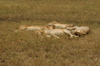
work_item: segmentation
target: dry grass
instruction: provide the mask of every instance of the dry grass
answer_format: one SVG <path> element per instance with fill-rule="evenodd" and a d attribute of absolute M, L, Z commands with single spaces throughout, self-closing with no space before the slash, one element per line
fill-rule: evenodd
<path fill-rule="evenodd" d="M 0 66 L 99 66 L 100 64 L 100 21 L 100 1 L 98 0 L 69 0 L 58 0 L 34 0 L 1 0 L 0 3 Z M 87 25 L 91 28 L 91 32 L 88 35 L 80 37 L 81 38 L 69 38 L 69 36 L 60 36 L 60 39 L 49 38 L 45 37 L 46 38 L 42 39 L 37 35 L 34 34 L 34 31 L 24 31 L 16 33 L 14 33 L 14 30 L 23 24 L 30 25 L 45 25 L 50 22 L 55 20 L 61 23 L 72 23 L 75 25 L 81 26 L 82 25 Z"/>

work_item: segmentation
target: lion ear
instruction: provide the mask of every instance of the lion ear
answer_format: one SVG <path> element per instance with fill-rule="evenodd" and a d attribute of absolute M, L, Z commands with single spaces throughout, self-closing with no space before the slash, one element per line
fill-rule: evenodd
<path fill-rule="evenodd" d="M 45 33 L 43 32 L 45 31 L 41 31 L 41 34 Z"/>
<path fill-rule="evenodd" d="M 58 24 L 58 22 L 56 21 L 51 22 L 54 24 Z"/>
<path fill-rule="evenodd" d="M 49 26 L 46 27 L 49 29 Z"/>
<path fill-rule="evenodd" d="M 53 29 L 55 29 L 55 25 L 53 25 Z"/>
<path fill-rule="evenodd" d="M 48 26 L 46 26 L 46 29 L 50 29 L 50 27 Z"/>
<path fill-rule="evenodd" d="M 86 33 L 86 32 L 82 30 L 83 35 L 87 34 Z"/>
<path fill-rule="evenodd" d="M 77 29 L 75 28 L 71 29 L 73 30 Z"/>

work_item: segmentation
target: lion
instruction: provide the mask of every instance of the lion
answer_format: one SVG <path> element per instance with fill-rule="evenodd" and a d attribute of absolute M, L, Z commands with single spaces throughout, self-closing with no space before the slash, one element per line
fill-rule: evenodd
<path fill-rule="evenodd" d="M 31 30 L 35 30 L 33 31 L 37 30 L 41 30 L 50 29 L 48 30 L 53 29 L 55 29 L 55 26 L 30 26 L 26 25 L 22 25 L 19 27 L 20 28 L 14 31 L 16 32 L 24 30 L 28 30 L 26 31 Z"/>
<path fill-rule="evenodd" d="M 56 38 L 60 38 L 56 35 L 62 35 L 66 34 L 70 35 L 71 39 L 73 37 L 79 37 L 75 35 L 69 30 L 65 29 L 52 29 L 50 30 L 37 30 L 35 33 L 39 35 L 45 34 L 47 37 L 51 37 L 52 36 Z"/>
<path fill-rule="evenodd" d="M 55 21 L 52 22 L 47 25 L 50 26 L 55 26 L 57 28 L 64 28 L 62 29 L 69 27 L 73 27 L 75 25 L 71 24 L 62 24 Z"/>
<path fill-rule="evenodd" d="M 79 26 L 73 26 L 75 27 L 70 27 L 66 28 L 69 30 L 73 30 L 75 34 L 80 36 L 88 34 L 90 32 L 90 28 L 88 26 L 84 26 L 78 27 Z"/>

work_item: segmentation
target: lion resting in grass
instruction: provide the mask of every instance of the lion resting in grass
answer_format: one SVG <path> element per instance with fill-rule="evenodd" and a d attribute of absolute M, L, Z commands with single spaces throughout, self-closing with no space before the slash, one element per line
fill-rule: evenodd
<path fill-rule="evenodd" d="M 25 25 L 21 25 L 18 30 L 15 30 L 15 32 L 17 32 L 23 30 L 35 30 L 33 31 L 38 30 L 50 29 L 48 30 L 53 29 L 56 27 L 52 26 L 31 26 Z"/>
<path fill-rule="evenodd" d="M 73 27 L 67 27 L 68 30 L 73 30 L 73 31 L 76 35 L 80 35 L 79 36 L 88 34 L 90 32 L 90 28 L 88 26 L 84 26 L 78 27 L 79 26 L 75 26 Z"/>
<path fill-rule="evenodd" d="M 55 21 L 52 22 L 47 25 L 50 26 L 54 26 L 58 28 L 62 28 L 73 27 L 75 25 L 71 24 L 61 24 Z"/>
<path fill-rule="evenodd" d="M 35 33 L 39 35 L 43 35 L 44 33 L 47 37 L 51 37 L 52 36 L 56 38 L 60 38 L 56 35 L 62 35 L 66 34 L 70 35 L 71 39 L 73 37 L 79 37 L 75 35 L 73 35 L 73 34 L 70 30 L 64 29 L 52 29 L 50 30 L 37 30 Z"/>

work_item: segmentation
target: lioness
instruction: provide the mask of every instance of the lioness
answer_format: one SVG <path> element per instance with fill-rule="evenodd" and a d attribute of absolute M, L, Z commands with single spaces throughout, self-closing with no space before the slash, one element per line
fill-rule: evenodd
<path fill-rule="evenodd" d="M 23 30 L 35 30 L 33 31 L 37 30 L 41 30 L 48 29 L 50 30 L 51 29 L 55 29 L 55 26 L 31 26 L 25 25 L 21 25 L 18 30 L 15 30 L 15 32 L 17 32 Z"/>
<path fill-rule="evenodd" d="M 36 33 L 37 34 L 41 35 L 39 34 L 43 35 L 41 34 L 46 34 L 47 37 L 51 37 L 52 36 L 56 38 L 60 38 L 56 35 L 60 35 L 67 34 L 71 36 L 69 37 L 79 37 L 75 35 L 73 35 L 73 34 L 70 30 L 64 29 L 54 29 L 50 30 L 37 30 Z"/>
<path fill-rule="evenodd" d="M 90 29 L 88 26 L 84 26 L 78 27 L 79 26 L 73 26 L 75 27 L 70 27 L 66 28 L 69 30 L 73 30 L 75 34 L 80 36 L 83 35 L 87 35 L 85 34 L 89 33 Z"/>
<path fill-rule="evenodd" d="M 55 21 L 52 22 L 47 25 L 50 26 L 55 26 L 57 28 L 62 28 L 73 27 L 75 25 L 71 24 L 61 24 Z"/>

